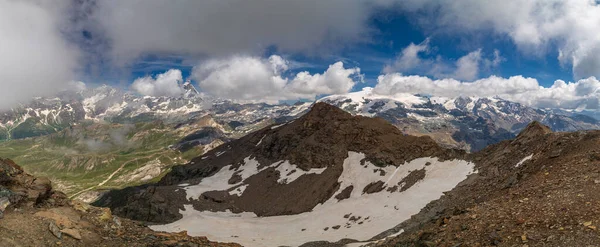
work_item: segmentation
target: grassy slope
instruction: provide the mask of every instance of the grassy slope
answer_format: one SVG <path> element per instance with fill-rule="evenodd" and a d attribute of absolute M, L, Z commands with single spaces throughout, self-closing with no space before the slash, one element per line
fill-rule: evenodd
<path fill-rule="evenodd" d="M 202 149 L 193 149 L 183 154 L 166 147 L 176 142 L 181 138 L 181 133 L 174 131 L 171 127 L 158 122 L 132 124 L 131 125 L 111 124 L 86 124 L 67 129 L 57 133 L 45 136 L 25 139 L 7 141 L 0 143 L 0 157 L 11 158 L 31 173 L 37 176 L 45 176 L 51 178 L 62 191 L 70 195 L 90 187 L 97 185 L 123 166 L 110 180 L 98 189 L 122 187 L 138 184 L 141 181 L 132 181 L 124 183 L 117 183 L 113 182 L 119 177 L 125 175 L 153 160 L 159 159 L 161 163 L 167 167 L 186 162 L 188 158 L 198 156 L 202 153 Z M 164 169 L 161 176 L 168 172 L 168 169 Z M 157 180 L 160 176 L 153 179 Z"/>

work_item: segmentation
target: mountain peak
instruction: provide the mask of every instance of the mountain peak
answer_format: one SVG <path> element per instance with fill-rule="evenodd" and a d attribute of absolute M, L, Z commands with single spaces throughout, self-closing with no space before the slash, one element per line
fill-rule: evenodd
<path fill-rule="evenodd" d="M 527 125 L 519 134 L 516 139 L 524 138 L 528 138 L 545 135 L 545 134 L 552 133 L 552 130 L 547 126 L 537 121 L 533 121 Z"/>
<path fill-rule="evenodd" d="M 327 103 L 322 102 L 318 102 L 313 105 L 310 110 L 306 115 L 306 119 L 323 118 L 333 119 L 346 118 L 351 118 L 352 116 L 351 114 L 337 107 Z"/>
<path fill-rule="evenodd" d="M 190 81 L 186 81 L 182 86 L 184 90 L 184 97 L 189 98 L 187 97 L 192 97 L 197 96 L 200 94 Z"/>

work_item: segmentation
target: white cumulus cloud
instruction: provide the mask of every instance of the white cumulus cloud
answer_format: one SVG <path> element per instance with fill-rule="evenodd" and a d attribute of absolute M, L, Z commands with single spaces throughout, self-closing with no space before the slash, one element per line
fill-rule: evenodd
<path fill-rule="evenodd" d="M 403 48 L 399 55 L 390 63 L 386 65 L 383 70 L 384 73 L 392 73 L 397 72 L 422 74 L 438 78 L 452 78 L 460 80 L 474 80 L 480 76 L 480 72 L 489 70 L 499 65 L 503 60 L 498 50 L 494 50 L 493 58 L 489 58 L 485 57 L 481 49 L 475 50 L 459 58 L 455 61 L 451 61 L 440 56 L 432 57 L 426 55 L 431 55 L 433 48 L 429 46 L 429 38 L 419 44 L 410 43 L 407 47 Z"/>
<path fill-rule="evenodd" d="M 554 51 L 559 54 L 558 59 L 565 66 L 571 65 L 575 79 L 593 76 L 600 76 L 600 36 L 596 34 L 600 28 L 600 6 L 597 1 L 585 0 L 517 0 L 491 1 L 469 0 L 446 1 L 432 0 L 406 0 L 397 2 L 400 7 L 408 13 L 413 13 L 418 19 L 423 28 L 433 33 L 468 34 L 483 30 L 490 30 L 496 34 L 509 37 L 517 46 L 520 50 L 530 55 L 544 56 L 548 51 Z"/>
<path fill-rule="evenodd" d="M 401 52 L 395 60 L 394 62 L 385 66 L 383 71 L 386 73 L 390 73 L 394 72 L 399 71 L 403 72 L 412 70 L 421 66 L 426 65 L 431 62 L 422 59 L 420 54 L 425 53 L 429 51 L 429 39 L 427 39 L 419 44 L 410 43 L 407 47 L 403 48 Z"/>
<path fill-rule="evenodd" d="M 156 75 L 155 79 L 154 77 L 148 76 L 139 78 L 134 81 L 131 86 L 134 90 L 143 95 L 152 96 L 171 96 L 176 97 L 182 95 L 183 91 L 181 84 L 183 80 L 182 73 L 180 70 L 174 69 L 170 69 L 164 73 Z"/>
<path fill-rule="evenodd" d="M 236 56 L 226 59 L 214 59 L 203 62 L 193 69 L 192 78 L 197 81 L 201 90 L 213 96 L 241 101 L 258 102 L 275 102 L 283 100 L 312 99 L 319 95 L 349 92 L 356 83 L 356 78 L 360 79 L 360 70 L 356 68 L 345 69 L 342 62 L 333 63 L 323 74 L 311 74 L 305 71 L 297 73 L 293 78 L 284 75 L 288 71 L 290 62 L 279 56 L 273 55 L 267 59 L 249 56 Z"/>
<path fill-rule="evenodd" d="M 306 71 L 298 73 L 288 84 L 286 89 L 292 93 L 300 96 L 299 97 L 314 99 L 316 95 L 344 93 L 349 92 L 356 83 L 353 75 L 357 75 L 359 80 L 362 80 L 359 68 L 355 68 L 345 69 L 342 62 L 337 62 L 329 66 L 330 67 L 322 74 L 316 74 L 312 75 Z"/>
<path fill-rule="evenodd" d="M 492 97 L 496 96 L 508 100 L 539 108 L 553 108 L 574 109 L 578 108 L 599 109 L 600 90 L 600 82 L 594 77 L 579 80 L 575 82 L 565 82 L 557 79 L 551 87 L 542 87 L 536 79 L 519 76 L 504 78 L 493 76 L 469 82 L 452 79 L 432 79 L 422 76 L 406 76 L 399 73 L 383 74 L 378 77 L 378 83 L 373 90 L 378 94 L 387 95 L 393 95 L 401 93 L 424 94 L 446 97 L 470 96 L 475 97 Z"/>

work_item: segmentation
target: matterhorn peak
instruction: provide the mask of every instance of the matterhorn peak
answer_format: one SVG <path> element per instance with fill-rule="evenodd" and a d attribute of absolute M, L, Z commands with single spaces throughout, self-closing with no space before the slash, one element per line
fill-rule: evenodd
<path fill-rule="evenodd" d="M 198 90 L 196 89 L 190 81 L 186 81 L 182 86 L 184 90 L 184 96 L 185 98 L 194 97 L 198 96 L 199 94 Z"/>

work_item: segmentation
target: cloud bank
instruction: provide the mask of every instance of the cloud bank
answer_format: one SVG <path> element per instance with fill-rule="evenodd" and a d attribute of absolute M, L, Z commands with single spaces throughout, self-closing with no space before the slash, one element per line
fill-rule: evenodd
<path fill-rule="evenodd" d="M 493 57 L 489 58 L 485 57 L 481 49 L 475 50 L 459 58 L 455 61 L 450 61 L 439 56 L 435 57 L 430 57 L 433 49 L 430 47 L 429 38 L 419 44 L 411 43 L 400 52 L 393 62 L 386 65 L 383 69 L 384 73 L 402 72 L 405 73 L 416 73 L 431 76 L 435 78 L 454 78 L 460 80 L 473 80 L 479 77 L 481 71 L 488 71 L 499 65 L 503 60 L 498 50 L 494 50 Z"/>
<path fill-rule="evenodd" d="M 421 76 L 406 76 L 399 73 L 393 73 L 378 76 L 377 84 L 373 91 L 382 95 L 392 95 L 401 93 L 422 94 L 445 97 L 473 96 L 478 97 L 498 97 L 530 106 L 540 108 L 585 109 L 599 109 L 600 90 L 600 81 L 594 77 L 579 80 L 575 82 L 567 82 L 560 80 L 555 81 L 551 87 L 541 87 L 536 79 L 519 76 L 504 78 L 493 76 L 469 82 L 452 79 L 440 79 L 436 80 Z"/>
<path fill-rule="evenodd" d="M 280 52 L 295 52 L 312 53 L 340 48 L 340 44 L 350 45 L 365 40 L 370 30 L 367 23 L 371 13 L 371 2 L 362 0 L 311 0 L 295 1 L 261 0 L 252 1 L 240 0 L 198 1 L 135 0 L 128 1 L 114 0 L 96 1 L 97 6 L 88 20 L 97 22 L 96 31 L 108 35 L 112 50 L 110 52 L 116 61 L 125 62 L 147 53 L 203 54 L 213 57 L 225 57 L 242 53 L 261 54 L 267 47 L 276 46 Z"/>
<path fill-rule="evenodd" d="M 357 82 L 361 80 L 359 68 L 344 68 L 343 62 L 338 62 L 329 66 L 325 72 L 313 74 L 306 71 L 298 73 L 294 76 L 286 76 L 290 62 L 279 56 L 273 55 L 267 59 L 249 56 L 234 56 L 227 59 L 214 59 L 203 62 L 193 69 L 192 78 L 197 81 L 201 90 L 211 95 L 223 98 L 251 102 L 275 102 L 283 100 L 314 99 L 319 95 L 325 94 L 348 93 Z"/>
<path fill-rule="evenodd" d="M 282 54 L 294 53 L 311 54 L 327 53 L 331 48 L 371 41 L 373 30 L 368 26 L 379 6 L 392 6 L 419 19 L 415 21 L 435 37 L 438 33 L 467 34 L 491 30 L 494 34 L 510 38 L 525 55 L 541 56 L 551 51 L 563 66 L 572 68 L 576 82 L 557 81 L 550 87 L 541 87 L 536 79 L 515 76 L 508 78 L 492 77 L 476 80 L 488 69 L 498 65 L 503 60 L 498 51 L 472 50 L 455 60 L 432 56 L 429 41 L 409 45 L 383 70 L 385 74 L 379 77 L 376 90 L 391 93 L 403 91 L 443 95 L 498 96 L 534 106 L 572 108 L 582 106 L 592 109 L 598 109 L 597 80 L 600 76 L 600 28 L 600 7 L 595 1 L 579 0 L 517 0 L 495 1 L 464 0 L 454 1 L 422 0 L 329 0 L 280 1 L 276 0 L 168 1 L 156 0 L 56 1 L 24 0 L 18 1 L 0 0 L 0 85 L 4 88 L 0 93 L 0 107 L 9 107 L 35 96 L 44 96 L 68 87 L 85 88 L 79 83 L 74 85 L 81 58 L 88 59 L 102 57 L 90 62 L 124 65 L 146 54 L 200 57 L 206 60 L 194 67 L 192 75 L 203 91 L 220 97 L 249 101 L 272 101 L 315 98 L 320 95 L 349 92 L 361 79 L 359 68 L 345 68 L 342 62 L 333 63 L 324 72 L 290 72 L 292 64 L 279 56 L 264 58 L 258 56 L 271 48 Z M 180 94 L 181 72 L 174 69 L 156 77 L 138 78 L 131 87 L 141 94 L 174 96 Z M 405 74 L 418 74 L 428 76 L 405 76 Z"/>
<path fill-rule="evenodd" d="M 51 3 L 36 1 L 12 1 L 0 0 L 0 69 L 0 87 L 0 109 L 10 108 L 18 103 L 28 101 L 35 96 L 49 96 L 61 89 L 67 88 L 69 83 L 73 78 L 77 65 L 78 53 L 61 35 L 61 27 L 62 23 L 59 17 L 64 10 L 63 2 Z"/>

